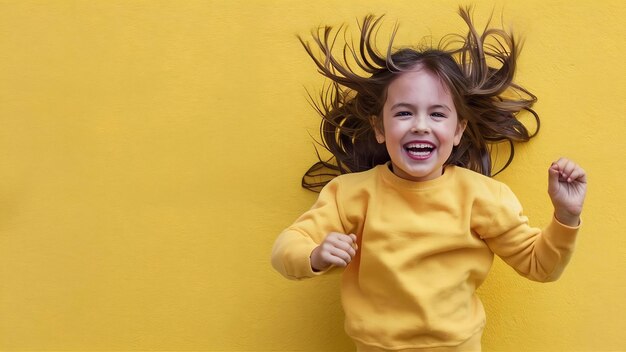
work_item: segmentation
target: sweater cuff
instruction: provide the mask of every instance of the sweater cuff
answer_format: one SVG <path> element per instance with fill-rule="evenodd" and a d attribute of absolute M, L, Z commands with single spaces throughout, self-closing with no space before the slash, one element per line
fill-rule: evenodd
<path fill-rule="evenodd" d="M 312 270 L 310 258 L 311 252 L 319 245 L 312 240 L 304 235 L 297 230 L 288 230 L 280 236 L 286 238 L 281 242 L 279 246 L 283 254 L 280 258 L 280 263 L 282 268 L 277 268 L 279 272 L 282 272 L 287 278 L 296 280 L 305 279 L 323 274 L 328 270 L 317 272 Z"/>
<path fill-rule="evenodd" d="M 575 246 L 576 239 L 578 231 L 580 228 L 582 223 L 582 219 L 578 225 L 574 227 L 562 224 L 553 216 L 552 220 L 545 230 L 549 235 L 550 242 L 558 249 L 573 250 Z"/>

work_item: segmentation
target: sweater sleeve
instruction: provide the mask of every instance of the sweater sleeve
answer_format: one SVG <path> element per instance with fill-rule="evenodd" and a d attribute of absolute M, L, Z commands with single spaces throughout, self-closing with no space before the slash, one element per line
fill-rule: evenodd
<path fill-rule="evenodd" d="M 319 275 L 325 272 L 314 272 L 311 267 L 310 254 L 324 239 L 331 232 L 338 232 L 345 233 L 338 206 L 337 197 L 340 179 L 335 178 L 323 188 L 315 204 L 279 235 L 274 244 L 271 257 L 272 267 L 287 278 L 295 280 L 304 279 Z"/>
<path fill-rule="evenodd" d="M 560 276 L 568 263 L 573 252 L 577 233 L 580 226 L 572 227 L 561 224 L 553 217 L 551 223 L 542 230 L 529 226 L 527 217 L 522 214 L 522 207 L 518 200 L 508 186 L 501 184 L 499 202 L 495 207 L 490 225 L 485 230 L 485 235 L 481 235 L 491 250 L 517 271 L 521 275 L 535 281 L 545 282 L 557 280 Z"/>

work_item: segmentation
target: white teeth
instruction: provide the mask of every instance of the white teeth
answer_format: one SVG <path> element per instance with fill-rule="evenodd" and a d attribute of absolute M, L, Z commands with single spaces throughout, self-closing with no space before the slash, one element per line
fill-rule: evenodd
<path fill-rule="evenodd" d="M 411 155 L 418 157 L 427 157 L 432 153 L 435 148 L 435 146 L 431 144 L 427 143 L 422 143 L 417 142 L 413 143 L 410 143 L 406 145 L 405 146 L 406 151 Z"/>
<path fill-rule="evenodd" d="M 407 145 L 406 144 L 406 148 L 423 148 L 434 149 L 434 148 L 431 144 L 423 143 L 411 143 Z"/>
<path fill-rule="evenodd" d="M 430 154 L 431 152 L 432 151 L 421 152 L 409 150 L 408 153 L 412 155 L 419 156 L 426 156 Z"/>

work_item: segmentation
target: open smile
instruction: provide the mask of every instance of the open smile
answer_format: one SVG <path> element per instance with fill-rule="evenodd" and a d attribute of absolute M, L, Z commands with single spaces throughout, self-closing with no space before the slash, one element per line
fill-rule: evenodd
<path fill-rule="evenodd" d="M 406 143 L 403 147 L 409 157 L 416 160 L 424 160 L 429 158 L 437 147 L 433 143 L 427 142 L 419 141 L 421 142 L 412 142 Z"/>

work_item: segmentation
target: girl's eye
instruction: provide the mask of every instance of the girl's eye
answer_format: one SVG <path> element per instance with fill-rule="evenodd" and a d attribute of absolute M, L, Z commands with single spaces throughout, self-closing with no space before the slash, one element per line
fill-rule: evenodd
<path fill-rule="evenodd" d="M 396 112 L 394 116 L 399 117 L 407 117 L 412 115 L 411 112 L 407 111 L 400 111 Z"/>
<path fill-rule="evenodd" d="M 430 114 L 432 115 L 430 116 L 432 116 L 436 118 L 444 118 L 447 116 L 443 113 L 439 112 L 434 112 Z"/>

